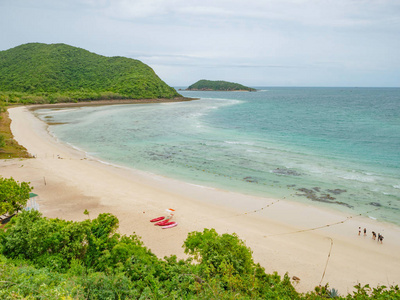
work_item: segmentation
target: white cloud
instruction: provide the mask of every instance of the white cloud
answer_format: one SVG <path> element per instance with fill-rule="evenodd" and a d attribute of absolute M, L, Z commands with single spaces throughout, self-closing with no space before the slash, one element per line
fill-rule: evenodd
<path fill-rule="evenodd" d="M 384 22 L 390 19 L 399 20 L 400 3 L 393 0 L 304 0 L 271 0 L 267 1 L 257 0 L 232 0 L 228 1 L 222 0 L 217 1 L 205 0 L 201 1 L 169 0 L 115 0 L 111 1 L 87 0 L 81 0 L 85 3 L 92 3 L 93 7 L 102 7 L 102 13 L 113 18 L 130 19 L 159 18 L 167 15 L 192 21 L 217 18 L 224 19 L 245 19 L 250 22 L 263 22 L 276 21 L 291 22 L 295 24 L 318 26 L 367 26 L 375 23 Z"/>

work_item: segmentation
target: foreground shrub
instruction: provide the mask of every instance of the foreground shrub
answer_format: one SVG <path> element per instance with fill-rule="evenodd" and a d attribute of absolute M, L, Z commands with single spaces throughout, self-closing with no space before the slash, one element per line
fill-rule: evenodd
<path fill-rule="evenodd" d="M 77 222 L 43 218 L 38 211 L 28 211 L 15 217 L 0 234 L 1 251 L 4 256 L 0 255 L 0 299 L 324 299 L 329 297 L 337 299 L 400 299 L 400 292 L 398 286 L 387 288 L 383 286 L 372 289 L 368 286 L 356 286 L 356 292 L 341 298 L 334 289 L 329 289 L 328 285 L 306 294 L 300 294 L 296 292 L 287 275 L 282 278 L 277 274 L 266 274 L 264 269 L 253 261 L 251 250 L 235 235 L 224 234 L 220 235 L 213 229 L 190 233 L 184 244 L 185 252 L 191 256 L 186 260 L 179 260 L 174 256 L 159 259 L 145 247 L 136 235 L 121 236 L 117 233 L 118 219 L 110 214 L 100 214 L 96 219 Z"/>
<path fill-rule="evenodd" d="M 5 300 L 10 299 L 84 299 L 84 291 L 82 286 L 76 282 L 75 278 L 66 276 L 66 275 L 53 272 L 48 269 L 38 269 L 30 265 L 25 261 L 17 260 L 11 261 L 0 255 L 0 298 Z"/>

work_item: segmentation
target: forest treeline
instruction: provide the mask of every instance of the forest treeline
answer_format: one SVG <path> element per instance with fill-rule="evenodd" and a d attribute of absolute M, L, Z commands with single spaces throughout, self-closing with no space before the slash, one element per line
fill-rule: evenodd
<path fill-rule="evenodd" d="M 138 60 L 122 57 L 107 57 L 92 53 L 86 50 L 64 44 L 28 43 L 0 52 L 0 102 L 11 103 L 42 103 L 75 102 L 85 100 L 124 99 L 144 99 L 173 98 L 182 97 L 176 90 L 163 82 L 149 66 Z"/>

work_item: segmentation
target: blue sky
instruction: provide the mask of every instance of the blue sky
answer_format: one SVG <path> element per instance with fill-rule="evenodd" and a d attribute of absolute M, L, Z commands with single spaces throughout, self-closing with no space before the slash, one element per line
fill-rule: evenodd
<path fill-rule="evenodd" d="M 63 43 L 82 48 L 106 56 L 123 56 L 138 59 L 151 66 L 166 83 L 173 86 L 187 86 L 200 79 L 233 81 L 252 86 L 400 86 L 400 0 L 230 0 L 4 0 L 0 0 L 0 50 L 5 50 L 28 42 Z"/>

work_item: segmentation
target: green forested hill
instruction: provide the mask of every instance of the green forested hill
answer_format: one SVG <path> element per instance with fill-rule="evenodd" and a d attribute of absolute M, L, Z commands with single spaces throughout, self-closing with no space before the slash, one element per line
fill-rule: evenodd
<path fill-rule="evenodd" d="M 220 91 L 256 91 L 255 89 L 241 85 L 241 84 L 223 81 L 222 81 L 221 81 L 199 80 L 199 81 L 191 85 L 187 88 L 187 90 L 191 90 Z"/>
<path fill-rule="evenodd" d="M 95 54 L 83 49 L 63 44 L 28 43 L 5 51 L 0 51 L 0 100 L 6 100 L 12 102 L 59 102 L 83 100 L 108 99 L 121 99 L 168 98 L 181 97 L 176 91 L 161 80 L 149 66 L 137 60 L 123 57 L 107 57 Z"/>

